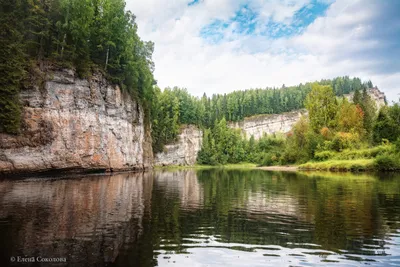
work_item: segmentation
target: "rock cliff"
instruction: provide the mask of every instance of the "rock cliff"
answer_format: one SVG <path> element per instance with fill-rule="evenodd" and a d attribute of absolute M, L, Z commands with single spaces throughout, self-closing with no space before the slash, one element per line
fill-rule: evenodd
<path fill-rule="evenodd" d="M 253 135 L 256 140 L 263 136 L 265 134 L 281 133 L 285 133 L 289 132 L 292 127 L 299 119 L 302 115 L 307 116 L 308 114 L 306 110 L 299 110 L 280 114 L 270 114 L 258 115 L 250 117 L 245 118 L 243 121 L 230 123 L 229 126 L 233 128 L 239 128 L 245 133 L 247 138 L 249 138 Z M 385 94 L 376 87 L 372 88 L 366 90 L 370 96 L 375 103 L 378 110 L 383 106 L 386 105 L 385 100 Z M 350 93 L 350 94 L 344 96 L 351 101 L 354 93 Z"/>
<path fill-rule="evenodd" d="M 246 135 L 248 139 L 253 135 L 256 140 L 260 138 L 265 134 L 284 133 L 289 132 L 292 127 L 299 119 L 303 115 L 307 115 L 307 110 L 298 110 L 296 111 L 279 114 L 272 114 L 258 115 L 250 117 L 245 118 L 243 121 L 230 123 L 229 126 L 233 128 L 238 128 L 242 130 Z"/>
<path fill-rule="evenodd" d="M 202 138 L 203 133 L 200 129 L 193 125 L 187 125 L 181 127 L 181 133 L 179 134 L 177 142 L 173 144 L 166 145 L 163 152 L 156 154 L 154 161 L 155 165 L 163 166 L 170 165 L 192 165 L 196 163 L 197 157 L 197 153 L 201 150 Z"/>
<path fill-rule="evenodd" d="M 0 134 L 0 173 L 34 172 L 58 169 L 67 170 L 128 170 L 143 169 L 151 167 L 153 158 L 151 146 L 150 126 L 145 125 L 143 108 L 117 86 L 110 83 L 100 74 L 95 74 L 89 79 L 81 79 L 76 77 L 76 73 L 71 70 L 50 70 L 45 73 L 42 83 L 21 91 L 20 97 L 23 104 L 23 127 L 20 135 L 16 136 Z"/>

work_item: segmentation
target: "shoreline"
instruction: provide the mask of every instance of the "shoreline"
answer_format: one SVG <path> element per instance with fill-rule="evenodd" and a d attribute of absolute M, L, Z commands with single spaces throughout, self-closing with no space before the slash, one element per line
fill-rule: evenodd
<path fill-rule="evenodd" d="M 300 169 L 299 168 L 298 166 L 285 166 L 281 165 L 283 166 L 270 166 L 256 167 L 256 169 L 271 171 L 283 171 L 292 172 L 296 172 Z"/>

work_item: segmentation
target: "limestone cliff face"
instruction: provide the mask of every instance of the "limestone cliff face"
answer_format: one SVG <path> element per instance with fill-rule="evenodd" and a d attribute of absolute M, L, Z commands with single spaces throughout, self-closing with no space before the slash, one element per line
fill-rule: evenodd
<path fill-rule="evenodd" d="M 122 92 L 119 87 L 111 84 L 100 74 L 93 75 L 89 80 L 77 78 L 75 72 L 71 70 L 48 70 L 42 86 L 34 86 L 21 92 L 21 98 L 23 105 L 23 125 L 21 134 L 17 136 L 0 134 L 0 173 L 7 173 L 43 171 L 52 169 L 123 170 L 143 169 L 152 166 L 152 156 L 150 126 L 146 127 L 144 121 L 144 111 L 140 105 Z"/>
<path fill-rule="evenodd" d="M 232 122 L 229 126 L 233 128 L 238 128 L 242 130 L 246 135 L 248 139 L 253 135 L 256 140 L 260 138 L 265 134 L 284 133 L 289 132 L 294 124 L 297 122 L 302 115 L 307 115 L 306 110 L 299 110 L 280 114 L 272 114 L 258 115 L 246 118 L 242 121 L 238 122 Z"/>
<path fill-rule="evenodd" d="M 193 125 L 186 126 L 182 126 L 177 142 L 173 144 L 166 145 L 164 151 L 155 155 L 154 163 L 161 166 L 172 165 L 192 165 L 196 163 L 197 158 L 197 154 L 201 149 L 202 141 L 202 137 L 203 133 L 200 129 Z"/>
<path fill-rule="evenodd" d="M 290 131 L 292 127 L 299 119 L 303 115 L 308 116 L 307 110 L 298 110 L 280 114 L 272 114 L 258 115 L 250 117 L 245 118 L 243 121 L 230 123 L 230 127 L 235 128 L 239 128 L 245 133 L 247 138 L 249 138 L 253 135 L 256 140 L 260 138 L 265 134 L 282 133 L 286 133 Z M 368 93 L 372 99 L 375 103 L 378 110 L 383 106 L 386 105 L 385 100 L 385 94 L 375 87 L 367 90 Z M 352 102 L 353 93 L 349 94 L 344 96 Z"/>

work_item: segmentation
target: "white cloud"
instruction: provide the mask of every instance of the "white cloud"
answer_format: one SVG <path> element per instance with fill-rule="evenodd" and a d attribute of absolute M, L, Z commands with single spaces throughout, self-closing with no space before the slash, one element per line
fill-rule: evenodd
<path fill-rule="evenodd" d="M 376 20 L 385 15 L 379 14 L 382 10 L 377 1 L 355 1 L 339 0 L 332 4 L 324 17 L 319 17 L 299 36 L 274 40 L 261 36 L 245 36 L 234 32 L 235 24 L 221 31 L 224 35 L 223 41 L 217 44 L 211 44 L 199 36 L 203 27 L 218 19 L 226 21 L 233 17 L 236 11 L 246 2 L 250 8 L 260 9 L 256 32 L 269 20 L 290 24 L 296 11 L 308 4 L 312 0 L 275 0 L 267 1 L 255 0 L 250 2 L 243 0 L 205 0 L 191 6 L 187 5 L 189 1 L 175 0 L 155 0 L 137 1 L 127 0 L 127 7 L 136 15 L 139 28 L 139 34 L 143 39 L 155 41 L 154 61 L 156 65 L 155 76 L 160 87 L 175 86 L 185 87 L 192 93 L 199 96 L 204 92 L 208 94 L 229 92 L 235 90 L 258 87 L 289 85 L 325 78 L 332 78 L 339 75 L 359 76 L 365 80 L 370 79 L 384 91 L 390 100 L 395 100 L 399 92 L 400 72 L 396 65 L 391 64 L 380 49 L 385 45 L 385 40 L 373 37 L 376 30 Z M 391 71 L 381 71 L 380 66 L 387 68 Z M 388 41 L 387 46 L 392 47 Z"/>

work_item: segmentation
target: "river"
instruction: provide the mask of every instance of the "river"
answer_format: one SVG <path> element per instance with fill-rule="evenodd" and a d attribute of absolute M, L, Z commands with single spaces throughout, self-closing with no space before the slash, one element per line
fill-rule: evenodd
<path fill-rule="evenodd" d="M 256 170 L 229 170 L 213 169 L 208 170 L 155 171 L 143 173 L 125 173 L 110 175 L 94 175 L 55 177 L 38 177 L 0 180 L 0 255 L 0 266 L 179 266 L 361 266 L 400 266 L 400 174 L 367 175 L 275 172 Z"/>

